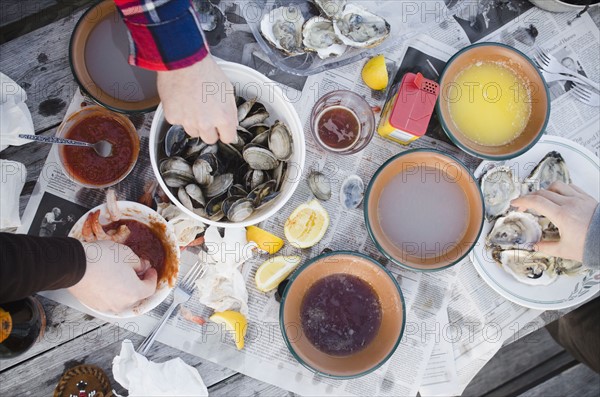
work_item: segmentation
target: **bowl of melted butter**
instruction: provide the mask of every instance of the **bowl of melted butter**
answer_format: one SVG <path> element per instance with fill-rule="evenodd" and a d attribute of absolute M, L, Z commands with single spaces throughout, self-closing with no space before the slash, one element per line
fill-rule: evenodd
<path fill-rule="evenodd" d="M 490 160 L 503 160 L 515 157 L 525 152 L 534 145 L 544 132 L 550 115 L 550 99 L 546 84 L 540 72 L 529 58 L 514 48 L 498 43 L 481 43 L 464 48 L 451 58 L 440 78 L 441 91 L 437 106 L 438 115 L 445 132 L 456 145 L 471 155 Z"/>

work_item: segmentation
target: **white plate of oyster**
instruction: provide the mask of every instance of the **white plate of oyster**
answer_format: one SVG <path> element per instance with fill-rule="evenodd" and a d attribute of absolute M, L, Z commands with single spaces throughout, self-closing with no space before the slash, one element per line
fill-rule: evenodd
<path fill-rule="evenodd" d="M 555 240 L 560 238 L 560 231 L 546 218 L 526 212 L 518 212 L 510 205 L 510 201 L 519 196 L 535 190 L 544 189 L 557 180 L 577 185 L 598 200 L 600 199 L 600 187 L 598 180 L 600 173 L 599 159 L 588 150 L 576 143 L 560 137 L 544 136 L 530 151 L 516 158 L 503 162 L 484 162 L 476 169 L 475 176 L 480 182 L 485 204 L 485 221 L 479 241 L 471 253 L 471 258 L 481 277 L 496 291 L 505 298 L 525 307 L 542 310 L 555 310 L 578 305 L 596 295 L 600 290 L 600 271 L 589 270 L 585 264 L 563 258 L 551 257 L 532 250 L 533 244 L 543 240 Z"/>
<path fill-rule="evenodd" d="M 378 46 L 392 35 L 392 26 L 384 17 L 397 10 L 392 7 L 368 1 L 352 0 L 276 0 L 266 2 L 258 19 L 253 15 L 247 15 L 250 27 L 258 42 L 274 64 L 283 70 L 294 74 L 307 75 L 319 72 L 329 68 L 341 66 L 365 56 L 365 52 Z"/>

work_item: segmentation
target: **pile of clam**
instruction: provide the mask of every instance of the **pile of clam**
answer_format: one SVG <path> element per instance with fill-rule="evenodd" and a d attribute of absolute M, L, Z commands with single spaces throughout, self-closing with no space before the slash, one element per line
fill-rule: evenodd
<path fill-rule="evenodd" d="M 264 123 L 270 115 L 265 107 L 255 99 L 245 100 L 239 96 L 236 100 L 238 107 L 238 116 L 237 141 L 231 145 L 220 142 L 216 144 L 207 144 L 199 138 L 191 138 L 180 125 L 171 125 L 164 138 L 164 155 L 159 163 L 159 171 L 165 183 L 179 200 L 181 204 L 191 211 L 204 218 L 215 222 L 225 220 L 232 222 L 240 222 L 246 219 L 257 209 L 265 205 L 279 194 L 287 168 L 287 162 L 293 154 L 293 142 L 291 132 L 284 122 L 276 121 L 271 125 Z"/>
<path fill-rule="evenodd" d="M 372 48 L 383 42 L 390 34 L 390 24 L 384 19 L 359 6 L 349 3 L 345 0 L 312 0 L 320 14 L 305 20 L 299 5 L 275 8 L 263 16 L 260 25 L 261 34 L 272 46 L 290 56 L 302 55 L 308 52 L 316 52 L 319 57 L 323 59 L 342 55 L 348 47 L 361 48 Z"/>

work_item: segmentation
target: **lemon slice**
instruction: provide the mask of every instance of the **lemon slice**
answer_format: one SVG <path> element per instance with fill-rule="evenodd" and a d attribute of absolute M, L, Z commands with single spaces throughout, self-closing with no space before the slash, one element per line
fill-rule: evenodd
<path fill-rule="evenodd" d="M 362 70 L 362 78 L 366 85 L 370 88 L 374 90 L 383 90 L 387 87 L 389 79 L 384 55 L 379 55 L 372 58 L 366 62 Z"/>
<path fill-rule="evenodd" d="M 294 210 L 285 223 L 284 230 L 285 236 L 291 245 L 301 248 L 306 248 L 311 247 L 318 243 L 323 237 L 329 225 L 329 215 L 323 206 L 317 200 L 313 200 L 306 204 L 302 204 Z"/>
<path fill-rule="evenodd" d="M 246 229 L 246 237 L 248 241 L 255 242 L 258 246 L 258 248 L 270 254 L 275 254 L 284 246 L 284 240 L 266 231 L 255 226 L 248 226 Z"/>
<path fill-rule="evenodd" d="M 255 278 L 256 286 L 260 291 L 267 292 L 276 288 L 297 266 L 301 260 L 301 256 L 276 256 L 267 260 L 256 270 Z"/>
<path fill-rule="evenodd" d="M 224 311 L 215 313 L 208 319 L 220 325 L 224 325 L 226 330 L 234 334 L 235 343 L 238 350 L 241 350 L 244 346 L 244 338 L 246 333 L 247 327 L 247 321 L 244 315 L 238 312 L 234 311 Z"/>

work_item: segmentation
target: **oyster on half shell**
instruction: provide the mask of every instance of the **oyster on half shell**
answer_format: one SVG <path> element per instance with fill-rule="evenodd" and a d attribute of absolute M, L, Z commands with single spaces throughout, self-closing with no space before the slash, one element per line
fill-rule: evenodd
<path fill-rule="evenodd" d="M 261 19 L 260 28 L 261 33 L 266 40 L 271 44 L 288 55 L 294 56 L 305 53 L 302 44 L 302 29 L 304 22 L 304 18 L 299 8 L 293 6 L 276 8 L 272 10 Z"/>
<path fill-rule="evenodd" d="M 348 46 L 360 48 L 371 48 L 377 46 L 389 36 L 391 29 L 390 25 L 386 20 L 379 16 L 368 11 L 362 7 L 351 4 L 347 4 L 340 15 L 336 16 L 334 20 L 334 28 L 335 32 L 341 41 Z"/>
<path fill-rule="evenodd" d="M 510 168 L 506 166 L 498 166 L 487 171 L 481 178 L 481 189 L 483 196 L 485 205 L 486 219 L 492 221 L 507 212 L 510 208 L 511 201 L 519 197 L 521 193 L 521 184 L 515 176 Z"/>
<path fill-rule="evenodd" d="M 517 249 L 503 250 L 497 249 L 492 252 L 493 259 L 518 281 L 531 285 L 548 285 L 555 281 L 558 275 L 554 267 L 557 258 L 547 256 L 538 252 Z"/>
<path fill-rule="evenodd" d="M 321 59 L 325 59 L 334 56 L 338 56 L 344 53 L 347 47 L 341 41 L 337 36 L 334 30 L 332 21 L 326 18 L 317 16 L 309 19 L 304 25 L 302 32 L 304 46 L 306 50 L 316 52 Z"/>
<path fill-rule="evenodd" d="M 552 151 L 548 153 L 532 171 L 528 177 L 523 180 L 523 192 L 527 193 L 548 188 L 553 182 L 560 181 L 569 184 L 571 181 L 569 171 L 561 154 L 555 151 Z"/>
<path fill-rule="evenodd" d="M 533 245 L 541 240 L 542 236 L 542 228 L 538 221 L 537 217 L 528 213 L 512 211 L 505 216 L 498 218 L 493 227 L 486 240 L 487 247 L 497 247 L 503 249 L 517 248 L 522 249 L 531 249 Z"/>
<path fill-rule="evenodd" d="M 329 18 L 333 18 L 341 14 L 346 4 L 346 0 L 312 0 L 321 13 Z"/>

